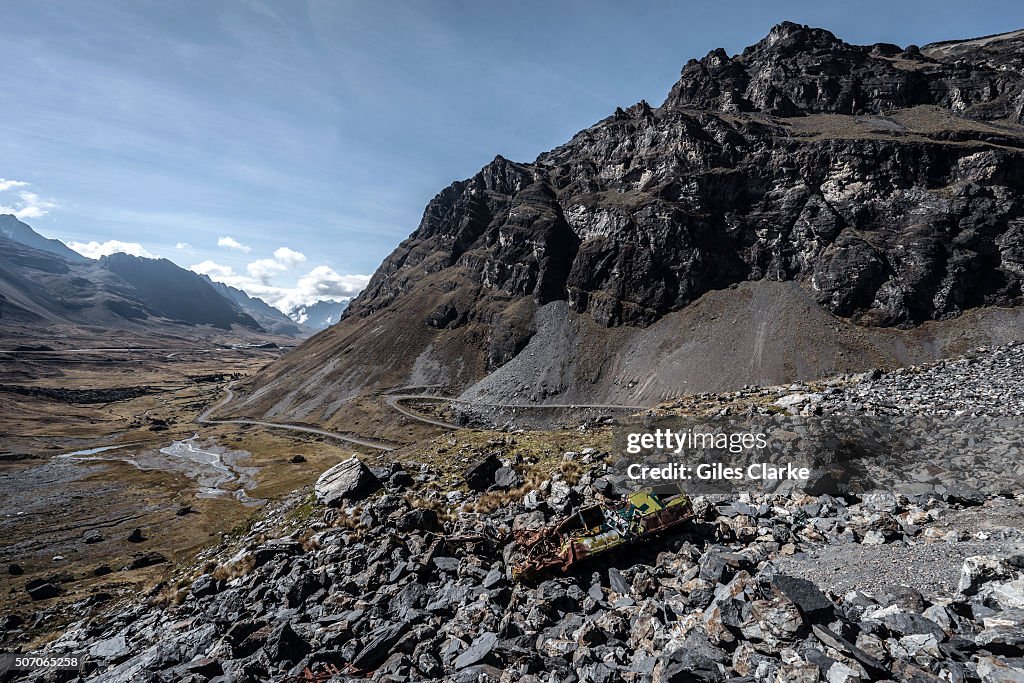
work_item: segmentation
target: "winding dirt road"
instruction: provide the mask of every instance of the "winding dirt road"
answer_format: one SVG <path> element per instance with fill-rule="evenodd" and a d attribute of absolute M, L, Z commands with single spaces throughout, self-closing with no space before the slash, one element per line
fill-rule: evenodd
<path fill-rule="evenodd" d="M 216 403 L 207 408 L 204 412 L 197 417 L 196 422 L 202 424 L 243 424 L 263 426 L 269 428 L 287 430 L 321 435 L 365 447 L 383 451 L 394 451 L 394 447 L 378 442 L 366 439 L 301 425 L 246 419 L 214 419 L 209 416 L 216 410 L 222 407 L 232 400 L 234 395 L 230 384 L 225 387 L 226 396 Z"/>
<path fill-rule="evenodd" d="M 410 418 L 428 424 L 448 429 L 460 429 L 464 427 L 420 415 L 403 407 L 400 402 L 408 400 L 424 400 L 500 409 L 586 409 L 639 411 L 648 409 L 648 406 L 619 405 L 615 404 L 509 404 L 480 402 L 428 394 L 390 394 L 385 396 L 385 400 L 388 406 Z"/>
<path fill-rule="evenodd" d="M 649 408 L 645 406 L 606 404 L 510 404 L 479 402 L 456 398 L 418 393 L 383 394 L 387 405 L 397 412 L 415 421 L 449 430 L 459 430 L 465 427 L 425 416 L 410 410 L 401 405 L 402 401 L 417 400 L 424 400 L 500 409 L 584 409 L 640 411 Z M 239 418 L 233 419 L 215 419 L 210 417 L 214 411 L 222 407 L 235 397 L 230 383 L 225 388 L 226 396 L 208 408 L 195 420 L 201 424 L 245 424 L 262 426 L 270 428 L 295 431 L 320 435 L 382 451 L 394 451 L 395 447 L 369 439 L 300 425 Z"/>
<path fill-rule="evenodd" d="M 404 408 L 400 403 L 401 401 L 418 399 L 451 402 L 451 399 L 425 394 L 399 394 L 385 396 L 385 400 L 388 406 L 405 416 L 417 421 L 442 428 L 455 430 L 464 428 L 463 427 L 435 419 L 426 417 Z"/>

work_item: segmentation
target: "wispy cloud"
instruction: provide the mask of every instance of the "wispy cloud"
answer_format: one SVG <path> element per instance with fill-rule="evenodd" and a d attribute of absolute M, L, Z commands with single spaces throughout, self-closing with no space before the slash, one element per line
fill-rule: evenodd
<path fill-rule="evenodd" d="M 136 256 L 150 258 L 156 258 L 153 254 L 147 251 L 141 244 L 133 242 L 125 242 L 117 240 L 110 240 L 101 243 L 97 241 L 83 242 L 69 242 L 68 246 L 75 251 L 87 257 L 97 259 L 101 257 L 115 253 L 125 253 Z"/>
<path fill-rule="evenodd" d="M 242 244 L 235 239 L 229 236 L 218 237 L 217 246 L 245 253 L 251 252 L 251 247 Z"/>
<path fill-rule="evenodd" d="M 17 187 L 27 187 L 28 183 L 26 182 L 1 178 L 0 179 L 0 193 Z"/>
<path fill-rule="evenodd" d="M 192 248 L 191 244 L 184 242 L 179 242 L 175 244 L 175 250 L 187 250 Z"/>
<path fill-rule="evenodd" d="M 39 218 L 48 214 L 50 209 L 54 208 L 58 205 L 54 201 L 41 198 L 37 193 L 24 188 L 30 187 L 29 183 L 12 179 L 0 178 L 0 195 L 6 195 L 0 198 L 0 213 L 14 215 L 19 219 Z"/>

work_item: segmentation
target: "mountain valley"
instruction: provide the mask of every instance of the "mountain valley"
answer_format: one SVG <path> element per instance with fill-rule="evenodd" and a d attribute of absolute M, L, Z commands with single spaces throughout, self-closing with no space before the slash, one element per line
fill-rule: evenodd
<path fill-rule="evenodd" d="M 474 176 L 446 187 L 427 204 L 420 222 L 352 301 L 321 300 L 281 311 L 247 292 L 171 262 L 119 253 L 88 259 L 9 215 L 0 218 L 0 568 L 0 653 L 89 654 L 82 674 L 40 670 L 11 676 L 36 681 L 388 681 L 669 683 L 674 681 L 999 683 L 1024 679 L 1024 472 L 1020 467 L 1024 341 L 1024 31 L 918 46 L 851 45 L 826 30 L 785 22 L 736 56 L 719 49 L 686 63 L 663 103 L 625 106 L 529 163 L 496 157 Z M 650 511 L 664 488 L 631 498 L 644 485 L 622 475 L 618 437 L 669 420 L 780 420 L 786 455 L 808 447 L 810 427 L 843 417 L 878 433 L 902 435 L 901 449 L 934 456 L 902 464 L 895 448 L 872 460 L 849 434 L 830 434 L 822 466 L 807 487 L 689 495 L 685 524 L 666 530 L 627 517 L 630 550 L 579 555 L 565 534 L 552 546 L 570 559 L 552 575 L 515 573 L 538 539 L 577 520 L 592 543 L 626 524 L 609 511 L 605 526 L 584 520 L 584 510 Z"/>

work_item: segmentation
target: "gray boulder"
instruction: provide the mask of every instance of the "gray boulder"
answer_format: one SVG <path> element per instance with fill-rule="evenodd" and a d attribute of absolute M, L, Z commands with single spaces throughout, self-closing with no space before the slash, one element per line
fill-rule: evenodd
<path fill-rule="evenodd" d="M 315 485 L 315 492 L 318 501 L 328 506 L 337 507 L 346 501 L 353 502 L 364 499 L 382 488 L 382 483 L 358 458 L 353 457 L 327 470 L 320 476 Z"/>
<path fill-rule="evenodd" d="M 510 467 L 501 467 L 495 472 L 494 479 L 494 485 L 500 489 L 505 490 L 516 488 L 522 485 L 523 481 L 522 477 L 517 471 Z"/>

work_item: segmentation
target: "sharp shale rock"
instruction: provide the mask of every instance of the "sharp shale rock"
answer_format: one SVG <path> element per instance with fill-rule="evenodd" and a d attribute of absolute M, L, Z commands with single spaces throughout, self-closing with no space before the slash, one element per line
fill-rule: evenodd
<path fill-rule="evenodd" d="M 568 480 L 554 467 L 540 486 L 482 511 L 483 494 L 448 490 L 459 482 L 429 469 L 416 498 L 391 487 L 340 508 L 312 506 L 302 496 L 275 504 L 240 538 L 226 541 L 166 583 L 191 589 L 161 604 L 112 603 L 41 647 L 27 638 L 31 623 L 16 614 L 2 623 L 14 645 L 48 657 L 90 652 L 83 679 L 107 683 L 143 681 L 437 681 L 499 683 L 513 680 L 624 683 L 672 681 L 834 681 L 1012 681 L 1024 678 L 1024 530 L 1024 472 L 1008 464 L 1003 476 L 985 476 L 980 497 L 969 501 L 940 484 L 919 481 L 866 492 L 745 494 L 693 499 L 696 518 L 685 526 L 613 553 L 578 562 L 570 573 L 527 582 L 510 581 L 510 566 L 522 553 L 512 529 L 538 528 L 562 517 L 566 492 L 581 506 L 603 501 L 601 479 L 611 475 L 605 452 L 579 457 L 578 479 Z M 966 386 L 956 408 L 975 414 L 1001 408 L 1007 417 L 1021 414 L 1020 392 L 1000 404 L 976 389 L 1017 381 L 1024 346 L 982 350 L 950 368 Z M 843 378 L 851 396 L 867 391 L 865 404 L 918 414 L 916 398 L 927 394 L 935 401 L 948 390 L 935 366 L 883 377 Z M 24 674 L 29 681 L 71 680 L 67 673 L 40 669 Z M 820 402 L 826 411 L 845 412 L 839 399 Z M 214 576 L 192 574 L 205 563 L 218 566 Z M 32 608 L 44 620 L 47 607 L 43 597 Z M 704 396 L 710 407 L 731 396 Z"/>
<path fill-rule="evenodd" d="M 258 378 L 250 407 L 331 418 L 304 383 L 311 374 L 343 399 L 370 385 L 404 382 L 469 385 L 515 360 L 552 322 L 542 312 L 556 304 L 569 329 L 545 355 L 555 359 L 530 374 L 519 368 L 502 386 L 547 384 L 537 400 L 588 389 L 592 398 L 651 400 L 672 389 L 727 389 L 698 368 L 757 360 L 754 382 L 772 383 L 864 367 L 871 355 L 898 364 L 943 355 L 962 329 L 947 321 L 973 309 L 995 320 L 991 307 L 1020 307 L 1024 268 L 1024 32 L 920 47 L 849 45 L 827 31 L 784 22 L 738 56 L 718 50 L 688 64 L 660 108 L 642 102 L 617 112 L 528 164 L 497 157 L 476 175 L 447 187 L 428 204 L 418 228 L 382 264 L 339 324 Z M 726 318 L 755 316 L 757 292 L 767 293 L 800 328 L 786 350 L 765 343 L 766 329 L 730 351 Z M 659 367 L 659 357 L 639 361 L 633 343 L 666 346 L 670 340 L 700 357 L 694 368 Z M 1019 336 L 1019 323 L 1000 321 L 965 326 L 998 342 Z M 636 388 L 653 374 L 669 376 L 669 386 Z M 722 321 L 693 308 L 709 300 L 721 311 Z M 370 368 L 359 342 L 372 348 L 380 367 Z M 924 329 L 901 334 L 890 328 Z"/>

